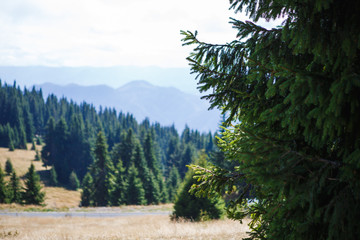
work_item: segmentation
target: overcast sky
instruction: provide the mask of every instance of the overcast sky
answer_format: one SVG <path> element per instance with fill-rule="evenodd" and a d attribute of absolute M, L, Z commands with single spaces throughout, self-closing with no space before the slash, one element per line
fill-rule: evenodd
<path fill-rule="evenodd" d="M 192 47 L 182 47 L 180 30 L 198 30 L 200 39 L 204 41 L 215 43 L 222 43 L 229 42 L 235 38 L 236 33 L 228 22 L 230 17 L 234 17 L 233 11 L 229 11 L 229 2 L 225 0 L 184 0 L 180 1 L 158 0 L 4 0 L 0 2 L 0 66 L 25 66 L 30 65 L 53 66 L 113 66 L 122 65 L 145 66 L 174 67 L 188 67 L 186 59 Z M 236 18 L 245 20 L 244 16 L 237 14 Z"/>

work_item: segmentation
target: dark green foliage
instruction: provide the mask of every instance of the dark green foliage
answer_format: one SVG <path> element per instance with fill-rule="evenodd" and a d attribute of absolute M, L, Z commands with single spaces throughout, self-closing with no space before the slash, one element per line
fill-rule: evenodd
<path fill-rule="evenodd" d="M 36 161 L 40 161 L 41 159 L 40 152 L 37 150 L 35 150 L 35 156 L 34 160 Z"/>
<path fill-rule="evenodd" d="M 114 190 L 111 197 L 112 199 L 111 201 L 113 206 L 118 206 L 126 204 L 127 199 L 125 198 L 127 197 L 126 192 L 128 186 L 126 178 L 125 168 L 123 167 L 122 162 L 123 161 L 119 160 L 115 170 L 115 183 Z"/>
<path fill-rule="evenodd" d="M 82 183 L 81 203 L 81 206 L 85 207 L 94 205 L 93 204 L 93 180 L 91 174 L 88 172 L 84 177 Z"/>
<path fill-rule="evenodd" d="M 168 193 L 169 201 L 174 203 L 177 192 L 177 191 L 180 185 L 181 181 L 180 175 L 176 167 L 172 167 L 174 168 L 171 168 L 168 179 L 167 178 Z"/>
<path fill-rule="evenodd" d="M 8 176 L 9 175 L 14 171 L 14 170 L 11 160 L 8 158 L 5 163 L 5 170 Z"/>
<path fill-rule="evenodd" d="M 21 193 L 22 195 L 21 188 L 20 180 L 17 176 L 15 171 L 14 170 L 11 174 L 8 190 L 9 190 L 9 201 L 13 203 L 20 203 L 22 202 Z"/>
<path fill-rule="evenodd" d="M 108 206 L 111 202 L 111 193 L 113 190 L 114 177 L 113 174 L 114 168 L 108 156 L 106 139 L 103 133 L 99 131 L 96 141 L 94 153 L 95 155 L 95 159 L 94 163 L 92 167 L 93 189 L 92 188 L 93 194 L 93 204 L 96 206 Z"/>
<path fill-rule="evenodd" d="M 165 203 L 169 202 L 169 195 L 167 186 L 165 181 L 162 177 L 162 179 L 159 179 L 159 185 L 160 197 L 160 201 L 161 203 Z"/>
<path fill-rule="evenodd" d="M 69 185 L 70 189 L 75 190 L 76 190 L 80 187 L 80 183 L 76 174 L 74 171 L 72 171 L 69 177 Z"/>
<path fill-rule="evenodd" d="M 38 145 L 42 145 L 42 141 L 40 137 L 36 137 L 36 144 Z"/>
<path fill-rule="evenodd" d="M 12 141 L 10 141 L 9 144 L 9 151 L 14 151 L 15 149 L 14 145 Z"/>
<path fill-rule="evenodd" d="M 36 146 L 34 140 L 32 140 L 32 145 L 31 150 L 36 150 Z"/>
<path fill-rule="evenodd" d="M 40 178 L 38 174 L 36 172 L 33 164 L 31 164 L 25 177 L 25 191 L 23 194 L 23 199 L 26 204 L 30 204 L 41 205 L 44 201 L 45 193 L 41 191 L 42 189 L 41 185 L 40 184 Z"/>
<path fill-rule="evenodd" d="M 50 186 L 56 186 L 58 185 L 57 174 L 54 166 L 52 166 L 52 168 L 50 170 L 50 177 L 49 182 Z"/>
<path fill-rule="evenodd" d="M 132 205 L 142 205 L 146 204 L 145 193 L 142 182 L 138 176 L 138 172 L 133 163 L 129 168 L 127 175 L 128 175 L 128 186 L 126 194 L 127 202 L 126 200 L 127 204 Z"/>
<path fill-rule="evenodd" d="M 0 203 L 6 203 L 7 199 L 7 196 L 8 194 L 6 186 L 4 177 L 4 173 L 0 165 Z"/>
<path fill-rule="evenodd" d="M 200 196 L 196 197 L 195 195 L 189 193 L 192 186 L 198 182 L 194 177 L 194 171 L 188 171 L 176 199 L 174 206 L 174 211 L 171 217 L 175 219 L 184 218 L 194 221 L 213 219 L 218 219 L 222 217 L 224 210 L 224 206 L 221 198 L 217 197 L 208 198 L 205 196 Z M 205 155 L 201 155 L 202 161 L 201 165 L 205 165 Z"/>
<path fill-rule="evenodd" d="M 227 206 L 230 218 L 241 219 L 247 216 L 252 216 L 250 239 L 357 239 L 360 234 L 358 223 L 360 216 L 360 164 L 360 132 L 358 126 L 360 119 L 359 105 L 360 79 L 360 16 L 358 12 L 360 2 L 332 1 L 279 1 L 231 0 L 231 8 L 237 11 L 245 11 L 254 22 L 262 18 L 267 20 L 284 17 L 283 25 L 272 29 L 266 29 L 249 21 L 244 22 L 232 19 L 233 28 L 238 30 L 238 39 L 223 45 L 213 45 L 198 41 L 197 33 L 183 32 L 185 44 L 196 44 L 194 51 L 189 58 L 193 72 L 198 74 L 199 90 L 209 92 L 204 98 L 209 100 L 212 108 L 217 107 L 228 113 L 226 124 L 233 123 L 232 127 L 225 131 L 218 143 L 225 155 L 225 160 L 234 162 L 235 168 L 231 169 L 212 167 L 207 169 L 195 167 L 200 183 L 195 187 L 200 195 L 226 191 L 231 192 L 244 181 L 248 183 L 236 190 L 240 195 Z M 243 207 L 250 192 L 257 200 Z"/>

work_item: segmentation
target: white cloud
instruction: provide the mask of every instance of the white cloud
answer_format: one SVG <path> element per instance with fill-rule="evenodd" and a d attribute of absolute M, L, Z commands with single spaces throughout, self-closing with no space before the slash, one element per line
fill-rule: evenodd
<path fill-rule="evenodd" d="M 234 16 L 228 9 L 228 2 L 224 0 L 187 0 L 179 1 L 157 0 L 62 0 L 13 0 L 0 2 L 0 30 L 2 34 L 0 41 L 0 65 L 38 65 L 75 66 L 154 65 L 165 67 L 182 67 L 187 66 L 186 58 L 191 48 L 181 46 L 181 39 L 180 30 L 199 30 L 199 35 L 204 41 L 217 42 L 232 41 L 236 34 L 228 22 L 230 16 Z"/>

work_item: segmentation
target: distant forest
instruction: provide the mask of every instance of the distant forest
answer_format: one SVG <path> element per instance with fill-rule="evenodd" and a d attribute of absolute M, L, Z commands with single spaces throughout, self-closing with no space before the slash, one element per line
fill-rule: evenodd
<path fill-rule="evenodd" d="M 82 206 L 98 206 L 132 204 L 155 204 L 174 201 L 176 192 L 187 171 L 186 165 L 194 162 L 201 152 L 209 153 L 215 150 L 213 133 L 201 133 L 186 126 L 180 136 L 174 126 L 162 126 L 158 123 L 152 123 L 147 118 L 140 123 L 129 113 L 117 113 L 114 109 L 106 108 L 101 108 L 97 111 L 93 105 L 84 102 L 79 105 L 64 98 L 59 99 L 54 95 L 49 95 L 45 101 L 41 90 L 21 88 L 14 81 L 14 85 L 2 84 L 0 79 L 0 147 L 6 147 L 10 150 L 27 148 L 27 143 L 42 143 L 41 159 L 45 166 L 51 167 L 51 184 L 68 187 L 74 185 L 74 181 L 81 181 L 83 190 L 82 201 Z"/>

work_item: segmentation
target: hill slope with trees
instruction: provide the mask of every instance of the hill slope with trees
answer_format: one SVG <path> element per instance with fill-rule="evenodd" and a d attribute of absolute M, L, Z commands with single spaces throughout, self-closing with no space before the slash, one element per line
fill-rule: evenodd
<path fill-rule="evenodd" d="M 6 147 L 10 150 L 27 148 L 27 142 L 42 142 L 41 159 L 45 166 L 51 166 L 51 184 L 75 188 L 77 181 L 83 183 L 83 205 L 92 205 L 96 206 L 130 204 L 138 203 L 145 204 L 173 201 L 177 189 L 187 170 L 185 166 L 191 163 L 201 149 L 213 150 L 212 133 L 201 133 L 186 126 L 180 136 L 174 126 L 163 127 L 158 123 L 151 124 L 148 118 L 139 124 L 131 114 L 118 113 L 113 109 L 106 108 L 96 111 L 95 106 L 85 103 L 77 104 L 64 98 L 59 99 L 53 95 L 49 95 L 45 101 L 41 91 L 34 88 L 21 90 L 14 82 L 13 86 L 0 83 L 0 147 Z M 134 195 L 130 192 L 139 193 L 139 199 L 135 200 Z M 101 195 L 105 198 L 96 197 Z"/>

